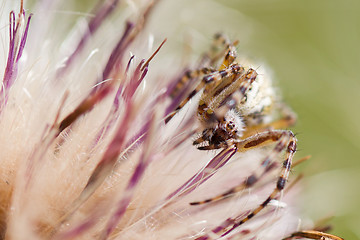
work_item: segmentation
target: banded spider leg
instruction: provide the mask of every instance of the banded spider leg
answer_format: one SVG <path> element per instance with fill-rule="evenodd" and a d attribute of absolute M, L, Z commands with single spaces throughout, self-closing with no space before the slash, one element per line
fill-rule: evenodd
<path fill-rule="evenodd" d="M 313 230 L 307 230 L 303 231 L 297 232 L 294 233 L 290 236 L 283 239 L 284 240 L 296 239 L 298 237 L 311 239 L 326 240 L 344 240 L 343 238 L 330 234 Z"/>
<path fill-rule="evenodd" d="M 287 130 L 271 130 L 273 131 L 264 132 L 257 134 L 235 143 L 238 151 L 241 152 L 262 146 L 271 142 L 277 142 L 277 144 L 269 155 L 265 157 L 261 164 L 261 168 L 249 176 L 244 182 L 220 195 L 214 197 L 203 201 L 189 203 L 192 205 L 197 205 L 214 202 L 228 197 L 244 189 L 252 186 L 271 169 L 277 158 L 283 150 L 286 150 L 286 158 L 283 162 L 282 169 L 275 188 L 265 201 L 264 201 L 248 215 L 242 219 L 238 221 L 222 235 L 228 234 L 237 227 L 243 224 L 252 218 L 267 206 L 271 200 L 275 199 L 284 188 L 288 178 L 291 168 L 292 161 L 294 154 L 296 151 L 296 139 L 293 133 Z"/>
<path fill-rule="evenodd" d="M 233 64 L 228 68 L 224 70 L 216 71 L 213 72 L 208 75 L 204 76 L 201 81 L 196 87 L 178 106 L 173 113 L 172 113 L 165 119 L 165 123 L 169 122 L 177 112 L 181 110 L 189 101 L 192 98 L 199 92 L 204 88 L 204 93 L 207 94 L 205 93 L 212 90 L 217 88 L 215 87 L 219 84 L 223 84 L 223 79 L 229 79 L 226 81 L 230 83 L 232 82 L 234 77 L 236 78 L 244 72 L 244 68 L 241 66 L 237 64 Z M 211 72 L 212 70 L 208 68 L 202 68 L 204 69 L 197 70 L 188 74 L 199 75 L 202 73 L 207 72 Z M 210 95 L 212 94 L 208 94 L 206 95 Z"/>
<path fill-rule="evenodd" d="M 214 41 L 208 53 L 204 54 L 201 61 L 200 66 L 216 66 L 216 62 L 218 62 L 220 58 L 224 58 L 223 59 L 219 67 L 200 67 L 199 69 L 191 71 L 192 70 L 187 70 L 184 74 L 178 81 L 170 93 L 169 96 L 173 99 L 180 95 L 181 92 L 188 87 L 190 81 L 194 79 L 199 79 L 203 76 L 207 75 L 214 72 L 223 70 L 229 67 L 233 63 L 237 56 L 235 46 L 238 42 L 232 43 L 222 34 L 219 33 L 214 36 Z M 168 117 L 169 119 L 165 121 L 168 122 L 172 117 Z M 202 88 L 199 86 L 200 90 Z M 190 96 L 188 100 L 191 98 Z"/>

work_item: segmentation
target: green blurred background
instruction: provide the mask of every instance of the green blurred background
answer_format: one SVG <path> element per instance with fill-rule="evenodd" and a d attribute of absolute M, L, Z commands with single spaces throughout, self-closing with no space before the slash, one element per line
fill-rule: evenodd
<path fill-rule="evenodd" d="M 359 114 L 360 96 L 360 47 L 360 0 L 301 1 L 297 0 L 180 0 L 162 0 L 152 16 L 148 31 L 154 35 L 156 45 L 166 37 L 168 41 L 162 50 L 168 58 L 172 54 L 183 56 L 184 40 L 197 56 L 210 45 L 214 33 L 221 31 L 225 33 L 232 39 L 240 41 L 239 52 L 265 63 L 273 70 L 276 81 L 283 94 L 285 101 L 298 113 L 298 124 L 293 130 L 298 133 L 299 147 L 298 157 L 312 155 L 311 160 L 292 171 L 298 173 L 303 171 L 306 176 L 304 186 L 304 195 L 300 196 L 303 207 L 303 215 L 318 219 L 333 215 L 334 219 L 329 222 L 335 227 L 333 232 L 349 240 L 360 239 L 360 190 L 360 143 L 357 138 L 360 134 Z M 75 5 L 70 8 L 68 0 L 63 10 L 87 12 L 96 1 L 74 1 Z M 122 8 L 129 7 L 124 0 Z M 162 55 L 160 51 L 157 62 Z M 73 18 L 79 17 L 75 13 Z"/>

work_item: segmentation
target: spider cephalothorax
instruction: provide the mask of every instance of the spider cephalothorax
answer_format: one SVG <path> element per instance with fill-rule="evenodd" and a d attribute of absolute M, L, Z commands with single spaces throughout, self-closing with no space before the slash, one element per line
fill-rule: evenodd
<path fill-rule="evenodd" d="M 194 145 L 198 145 L 204 142 L 207 144 L 205 145 L 198 146 L 198 150 L 207 150 L 212 149 L 225 148 L 233 143 L 234 140 L 241 138 L 244 128 L 244 124 L 239 113 L 234 109 L 230 109 L 226 114 L 222 120 L 216 123 L 213 127 L 204 129 L 202 135 L 193 142 Z"/>

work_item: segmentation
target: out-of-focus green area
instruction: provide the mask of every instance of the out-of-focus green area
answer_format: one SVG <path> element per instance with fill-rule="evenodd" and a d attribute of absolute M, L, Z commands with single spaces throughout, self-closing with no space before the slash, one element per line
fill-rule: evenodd
<path fill-rule="evenodd" d="M 159 27 L 154 31 L 159 39 L 163 36 L 169 38 L 168 46 L 175 41 L 184 42 L 183 36 L 188 35 L 195 52 L 197 45 L 203 51 L 204 43 L 208 44 L 214 32 L 223 31 L 233 39 L 240 39 L 239 52 L 264 62 L 273 70 L 276 82 L 283 94 L 285 101 L 298 113 L 298 124 L 293 129 L 299 141 L 299 151 L 297 157 L 312 155 L 312 159 L 292 171 L 305 173 L 304 194 L 301 198 L 303 205 L 303 215 L 318 219 L 334 215 L 330 222 L 334 227 L 333 233 L 348 239 L 360 239 L 360 189 L 360 141 L 358 141 L 360 134 L 360 46 L 360 1 L 345 1 L 335 0 L 329 1 L 261 0 L 232 0 L 198 1 L 161 2 L 160 10 L 156 11 L 155 22 Z"/>

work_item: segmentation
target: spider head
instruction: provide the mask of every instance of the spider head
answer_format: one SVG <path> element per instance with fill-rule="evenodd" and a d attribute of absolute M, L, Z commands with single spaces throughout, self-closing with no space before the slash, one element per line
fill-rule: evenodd
<path fill-rule="evenodd" d="M 245 124 L 244 123 L 240 115 L 235 109 L 230 109 L 232 110 L 227 111 L 222 121 L 219 122 L 217 127 L 216 128 L 217 132 L 218 131 L 224 132 L 225 136 L 224 140 L 231 139 L 237 139 L 241 137 L 244 129 Z"/>
<path fill-rule="evenodd" d="M 197 145 L 204 142 L 207 142 L 207 146 L 201 146 L 197 149 L 203 150 L 216 149 L 220 148 L 224 148 L 228 146 L 229 141 L 238 139 L 242 136 L 244 125 L 243 121 L 238 112 L 237 113 L 234 109 L 230 109 L 225 115 L 222 120 L 217 123 L 213 127 L 207 128 L 203 131 L 201 137 L 194 141 L 193 145 Z"/>

